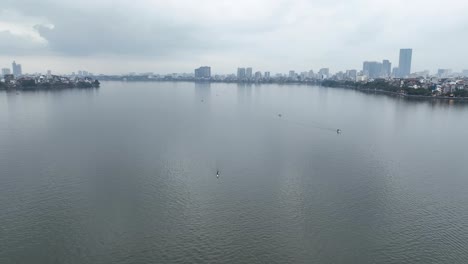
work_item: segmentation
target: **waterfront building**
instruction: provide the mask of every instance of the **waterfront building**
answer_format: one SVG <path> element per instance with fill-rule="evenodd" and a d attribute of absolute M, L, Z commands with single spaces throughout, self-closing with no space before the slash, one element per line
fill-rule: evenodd
<path fill-rule="evenodd" d="M 207 66 L 202 66 L 194 70 L 195 76 L 195 78 L 211 78 L 211 67 Z"/>
<path fill-rule="evenodd" d="M 400 49 L 399 64 L 399 68 L 398 66 L 399 72 L 399 77 L 404 78 L 410 75 L 411 73 L 412 53 L 412 49 Z"/>
<path fill-rule="evenodd" d="M 357 75 L 356 80 L 358 82 L 364 82 L 368 80 L 368 76 L 367 76 L 363 74 L 359 74 L 361 75 Z"/>
<path fill-rule="evenodd" d="M 253 77 L 253 69 L 250 67 L 249 66 L 246 70 L 246 76 L 249 80 L 250 79 Z"/>
<path fill-rule="evenodd" d="M 264 78 L 265 78 L 269 79 L 271 75 L 269 71 L 268 71 L 264 73 Z"/>
<path fill-rule="evenodd" d="M 391 70 L 392 70 L 391 66 L 391 62 L 388 60 L 383 60 L 382 63 L 382 76 L 385 77 L 390 77 L 391 75 Z"/>
<path fill-rule="evenodd" d="M 5 73 L 4 78 L 5 83 L 9 84 L 10 83 L 14 83 L 15 78 L 13 74 L 6 74 Z"/>
<path fill-rule="evenodd" d="M 246 77 L 246 69 L 244 68 L 238 68 L 237 71 L 237 79 L 240 80 L 245 79 Z"/>

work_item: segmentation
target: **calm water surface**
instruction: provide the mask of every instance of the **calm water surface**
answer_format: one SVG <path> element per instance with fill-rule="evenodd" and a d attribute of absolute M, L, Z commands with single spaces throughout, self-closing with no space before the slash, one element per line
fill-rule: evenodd
<path fill-rule="evenodd" d="M 351 90 L 301 86 L 171 83 L 138 83 L 104 82 L 99 90 L 76 90 L 11 93 L 0 92 L 0 263 L 264 263 L 468 263 L 468 105 L 446 101 L 415 101 L 383 95 L 365 94 Z M 337 127 L 344 132 L 337 136 Z"/>

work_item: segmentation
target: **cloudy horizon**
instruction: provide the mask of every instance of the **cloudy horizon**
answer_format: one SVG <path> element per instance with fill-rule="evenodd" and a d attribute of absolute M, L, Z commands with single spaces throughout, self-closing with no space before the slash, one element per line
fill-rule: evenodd
<path fill-rule="evenodd" d="M 223 74 L 234 73 L 239 66 L 251 66 L 256 70 L 276 72 L 317 70 L 326 66 L 333 72 L 362 68 L 362 61 L 380 61 L 388 58 L 394 67 L 398 65 L 399 48 L 413 48 L 413 72 L 425 70 L 435 71 L 439 68 L 450 68 L 457 72 L 467 68 L 468 55 L 465 44 L 468 40 L 468 2 L 455 0 L 439 1 L 409 1 L 395 0 L 386 2 L 366 0 L 319 0 L 315 1 L 297 0 L 218 1 L 214 0 L 196 1 L 121 1 L 103 0 L 99 1 L 19 0 L 4 0 L 0 7 L 0 68 L 10 67 L 13 60 L 22 63 L 24 72 L 44 72 L 49 69 L 58 73 L 86 70 L 97 73 L 153 72 L 157 73 L 192 72 L 194 68 L 203 65 L 210 65 L 215 73 Z"/>

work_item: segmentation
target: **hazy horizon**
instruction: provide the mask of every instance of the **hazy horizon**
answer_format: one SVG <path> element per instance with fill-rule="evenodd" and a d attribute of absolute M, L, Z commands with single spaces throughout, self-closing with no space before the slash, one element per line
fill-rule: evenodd
<path fill-rule="evenodd" d="M 467 68 L 468 55 L 465 44 L 468 39 L 468 2 L 449 0 L 444 2 L 428 1 L 404 1 L 378 2 L 367 0 L 336 1 L 274 0 L 223 2 L 213 0 L 190 2 L 179 0 L 167 2 L 163 1 L 72 1 L 45 0 L 39 2 L 30 0 L 20 1 L 7 0 L 0 6 L 0 68 L 10 67 L 13 59 L 22 64 L 25 73 L 45 72 L 49 69 L 56 73 L 68 73 L 80 70 L 86 70 L 94 73 L 117 74 L 132 72 L 153 72 L 157 73 L 190 72 L 202 65 L 209 65 L 215 74 L 226 74 L 235 73 L 237 67 L 251 67 L 255 70 L 286 73 L 290 70 L 305 71 L 328 67 L 333 72 L 362 68 L 362 61 L 381 61 L 388 58 L 394 67 L 398 65 L 399 48 L 413 48 L 413 72 L 427 70 L 434 72 L 439 68 L 448 68 L 458 72 Z"/>

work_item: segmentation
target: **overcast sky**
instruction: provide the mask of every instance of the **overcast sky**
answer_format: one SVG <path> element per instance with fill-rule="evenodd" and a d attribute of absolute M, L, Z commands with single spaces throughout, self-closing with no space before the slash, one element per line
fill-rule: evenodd
<path fill-rule="evenodd" d="M 361 69 L 363 60 L 375 60 L 390 59 L 395 67 L 398 63 L 399 48 L 413 48 L 413 71 L 428 70 L 434 71 L 438 68 L 451 68 L 456 71 L 468 68 L 468 0 L 462 0 L 276 0 L 184 0 L 78 0 L 0 0 L 0 67 L 11 67 L 12 60 L 22 63 L 24 72 L 45 72 L 48 68 L 57 73 L 67 73 L 81 69 L 97 73 L 153 72 L 157 73 L 188 72 L 201 65 L 211 65 L 213 73 L 235 73 L 237 66 L 252 66 L 255 70 L 278 72 L 316 70 L 322 67 L 329 67 L 332 72 L 349 69 Z"/>

